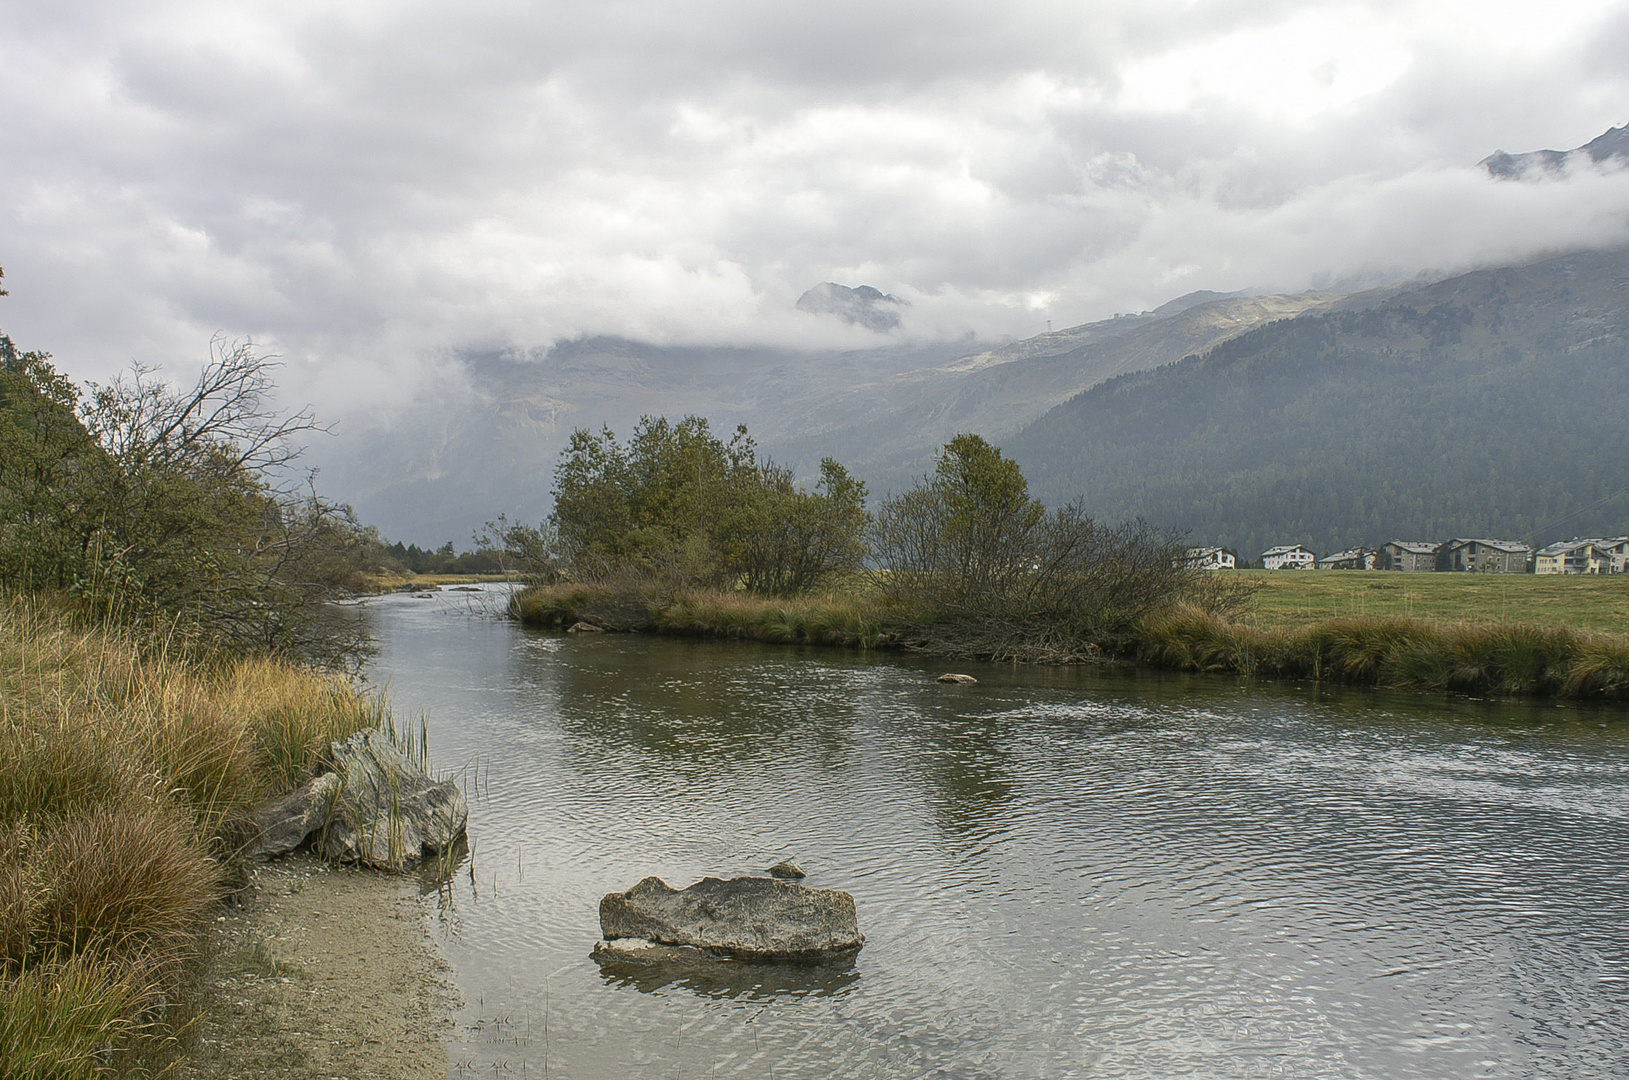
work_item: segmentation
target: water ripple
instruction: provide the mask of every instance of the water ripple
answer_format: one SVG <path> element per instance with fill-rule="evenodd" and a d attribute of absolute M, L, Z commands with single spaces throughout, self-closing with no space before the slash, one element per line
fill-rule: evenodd
<path fill-rule="evenodd" d="M 977 668 L 978 688 L 939 688 L 932 665 L 819 651 L 656 641 L 618 636 L 550 637 L 401 597 L 374 603 L 385 646 L 373 677 L 389 681 L 397 710 L 430 712 L 433 753 L 448 767 L 476 760 L 471 862 L 427 905 L 466 1000 L 452 1056 L 498 1074 L 629 1075 L 828 1077 L 1615 1077 L 1629 1072 L 1629 939 L 1620 911 L 1629 857 L 1629 764 L 1623 735 L 1576 711 L 1241 687 L 1228 680 L 1125 678 L 1103 673 Z M 754 872 L 789 854 L 812 870 L 811 884 L 853 891 L 869 941 L 850 967 L 826 973 L 751 967 L 717 978 L 620 977 L 589 962 L 600 896 L 655 873 L 679 885 L 703 876 Z"/>

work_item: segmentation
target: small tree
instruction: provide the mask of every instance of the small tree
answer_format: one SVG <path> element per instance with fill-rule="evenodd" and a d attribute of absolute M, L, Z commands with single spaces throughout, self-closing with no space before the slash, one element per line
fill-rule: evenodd
<path fill-rule="evenodd" d="M 933 476 L 883 504 L 872 532 L 877 586 L 896 602 L 906 643 L 928 651 L 1003 659 L 1061 661 L 1085 658 L 1116 642 L 1148 613 L 1183 598 L 1196 575 L 1185 568 L 1179 535 L 1160 532 L 1139 521 L 1106 528 L 1073 504 L 1050 513 L 1029 495 L 1020 468 L 977 435 L 958 435 L 941 450 Z"/>
<path fill-rule="evenodd" d="M 793 482 L 790 471 L 768 464 L 761 467 L 756 490 L 735 526 L 744 539 L 738 563 L 746 590 L 772 596 L 796 596 L 823 585 L 836 575 L 858 571 L 867 555 L 863 535 L 867 521 L 864 483 L 852 477 L 843 466 L 830 457 L 821 461 L 821 479 L 813 492 L 798 490 Z"/>
<path fill-rule="evenodd" d="M 775 596 L 805 591 L 837 572 L 857 568 L 863 557 L 864 487 L 833 460 L 822 462 L 822 477 L 815 492 L 798 490 L 789 471 L 757 459 L 756 445 L 742 426 L 726 442 L 713 434 L 706 419 L 690 416 L 675 424 L 662 417 L 643 419 L 625 446 L 610 432 L 575 431 L 556 471 L 555 508 L 550 520 L 562 565 L 581 579 L 642 578 L 677 586 L 738 587 Z"/>

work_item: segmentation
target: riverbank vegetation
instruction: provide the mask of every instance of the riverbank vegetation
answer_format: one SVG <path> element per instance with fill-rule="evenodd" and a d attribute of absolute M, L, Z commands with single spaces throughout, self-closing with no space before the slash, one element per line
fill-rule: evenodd
<path fill-rule="evenodd" d="M 22 1079 L 144 1073 L 161 1064 L 182 1032 L 208 916 L 226 894 L 252 806 L 301 782 L 337 739 L 380 722 L 382 709 L 338 675 L 365 651 L 357 622 L 330 602 L 353 588 L 378 539 L 291 469 L 297 450 L 291 440 L 316 426 L 308 412 L 281 414 L 269 406 L 272 364 L 249 345 L 217 339 L 196 385 L 178 390 L 142 368 L 107 386 L 76 387 L 54 369 L 47 354 L 20 350 L 0 334 L 0 1075 Z"/>
<path fill-rule="evenodd" d="M 705 420 L 690 416 L 678 424 L 646 418 L 625 446 L 610 433 L 576 432 L 556 474 L 556 508 L 548 526 L 557 543 L 556 581 L 517 594 L 511 611 L 524 621 L 562 627 L 581 621 L 605 629 L 902 648 L 945 655 L 1037 662 L 1077 661 L 1121 649 L 1140 620 L 1153 611 L 1181 602 L 1212 612 L 1230 611 L 1241 599 L 1227 583 L 1186 567 L 1179 538 L 1135 523 L 1106 527 L 1072 506 L 1050 512 L 1031 496 L 1017 466 L 977 435 L 960 435 L 944 447 L 933 474 L 868 514 L 864 488 L 831 458 L 821 463 L 821 479 L 812 491 L 798 489 L 787 471 L 759 460 L 744 428 L 727 443 L 712 434 Z"/>
<path fill-rule="evenodd" d="M 1423 689 L 1604 699 L 1629 698 L 1629 598 L 1616 581 L 1585 583 L 1517 576 L 1214 572 L 1188 569 L 1181 537 L 1137 522 L 1105 525 L 1072 505 L 1050 510 L 1031 497 L 1019 467 L 978 436 L 960 435 L 943 447 L 932 475 L 867 513 L 861 486 L 849 487 L 840 513 L 828 505 L 810 516 L 831 523 L 843 556 L 796 588 L 773 588 L 722 553 L 746 550 L 755 519 L 729 507 L 724 491 L 756 465 L 744 430 L 728 445 L 710 437 L 704 422 L 691 417 L 678 427 L 647 420 L 629 446 L 579 432 L 556 478 L 562 498 L 548 526 L 560 539 L 550 581 L 516 593 L 510 611 L 523 621 L 563 629 L 583 622 L 597 629 L 910 650 L 945 656 L 1024 662 L 1112 661 L 1236 675 L 1294 677 Z M 823 475 L 847 477 L 830 461 Z"/>
<path fill-rule="evenodd" d="M 135 631 L 85 625 L 82 615 L 42 601 L 0 596 L 0 1075 L 20 1078 L 89 1076 L 106 1069 L 136 1074 L 162 1059 L 184 1019 L 194 969 L 212 911 L 232 886 L 228 869 L 248 812 L 264 798 L 287 790 L 316 766 L 331 741 L 380 722 L 379 706 L 338 677 L 268 657 L 199 661 Z"/>
<path fill-rule="evenodd" d="M 1256 676 L 1301 678 L 1435 691 L 1555 696 L 1580 699 L 1629 700 L 1629 638 L 1531 622 L 1442 622 L 1379 616 L 1334 618 L 1290 627 L 1259 628 L 1193 609 L 1180 609 L 1159 614 L 1145 622 L 1133 655 L 1149 664 L 1182 670 Z"/>
<path fill-rule="evenodd" d="M 348 511 L 317 496 L 310 477 L 294 471 L 297 437 L 317 429 L 310 412 L 278 413 L 270 404 L 274 363 L 248 344 L 217 338 L 196 384 L 179 390 L 140 367 L 111 384 L 77 387 L 53 369 L 48 354 L 21 350 L 0 334 L 0 586 L 23 593 L 61 592 L 97 618 L 231 651 L 275 652 L 335 663 L 358 654 L 361 644 L 350 621 L 328 603 L 355 583 L 377 541 Z"/>

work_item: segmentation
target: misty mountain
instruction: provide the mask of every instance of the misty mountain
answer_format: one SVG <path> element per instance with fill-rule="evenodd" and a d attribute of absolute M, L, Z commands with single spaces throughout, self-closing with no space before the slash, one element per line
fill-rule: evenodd
<path fill-rule="evenodd" d="M 1561 177 L 1571 162 L 1586 160 L 1597 164 L 1605 161 L 1629 159 L 1629 124 L 1610 129 L 1583 146 L 1568 151 L 1544 150 L 1515 154 L 1497 151 L 1479 163 L 1492 177 L 1509 180 L 1538 180 Z"/>
<path fill-rule="evenodd" d="M 1003 445 L 1023 466 L 1036 494 L 1053 503 L 1079 498 L 1090 512 L 1112 519 L 1140 515 L 1155 523 L 1186 529 L 1194 541 L 1227 545 L 1252 558 L 1270 544 L 1305 543 L 1322 552 L 1395 538 L 1504 537 L 1534 541 L 1629 530 L 1629 474 L 1622 451 L 1629 408 L 1629 252 L 1571 254 L 1520 267 L 1475 272 L 1428 284 L 1359 295 L 1240 334 L 1200 355 L 1104 382 L 1056 408 Z"/>
<path fill-rule="evenodd" d="M 436 545 L 450 538 L 463 547 L 480 524 L 503 512 L 518 520 L 537 521 L 548 511 L 555 464 L 573 429 L 609 427 L 625 438 L 643 414 L 704 415 L 722 432 L 744 422 L 752 425 L 787 401 L 875 378 L 942 363 L 970 348 L 967 344 L 902 344 L 862 351 L 803 351 L 763 348 L 657 346 L 618 338 L 601 337 L 560 343 L 540 352 L 471 353 L 461 357 L 462 382 L 374 423 L 353 421 L 341 428 L 340 437 L 311 447 L 311 459 L 320 466 L 323 490 L 355 507 L 360 517 L 394 539 Z"/>
<path fill-rule="evenodd" d="M 466 384 L 370 428 L 352 423 L 334 443 L 314 448 L 326 489 L 392 538 L 436 545 L 450 538 L 464 545 L 474 530 L 500 512 L 534 522 L 546 512 L 556 459 L 573 429 L 607 426 L 625 437 L 642 414 L 705 415 L 722 431 L 745 422 L 768 455 L 808 477 L 817 473 L 820 457 L 831 455 L 847 464 L 879 493 L 907 482 L 930 467 L 933 452 L 958 431 L 977 431 L 999 440 L 1102 379 L 1163 364 L 1209 347 L 1265 322 L 1333 303 L 1336 295 L 1254 296 L 1201 292 L 1177 299 L 1153 311 L 1117 317 L 991 348 L 976 342 L 901 344 L 855 351 L 659 346 L 609 337 L 563 342 L 543 352 L 471 354 L 462 358 Z"/>
<path fill-rule="evenodd" d="M 1174 300 L 1153 311 L 1126 315 L 1052 332 L 958 358 L 944 364 L 899 373 L 875 372 L 870 377 L 784 402 L 765 411 L 754 428 L 781 458 L 807 472 L 823 454 L 834 454 L 879 492 L 903 486 L 931 466 L 932 453 L 958 432 L 977 432 L 998 443 L 1081 391 L 1114 376 L 1161 365 L 1212 346 L 1262 324 L 1335 302 L 1340 297 L 1329 293 L 1253 296 L 1200 292 Z"/>
<path fill-rule="evenodd" d="M 905 301 L 867 285 L 851 288 L 832 282 L 825 282 L 810 289 L 800 296 L 795 306 L 799 310 L 815 314 L 833 315 L 850 324 L 857 324 L 877 332 L 884 332 L 899 327 L 901 319 L 897 308 L 904 305 Z"/>

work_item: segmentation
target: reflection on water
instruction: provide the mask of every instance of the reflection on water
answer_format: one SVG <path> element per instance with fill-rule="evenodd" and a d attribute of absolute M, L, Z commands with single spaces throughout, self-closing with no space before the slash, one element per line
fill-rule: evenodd
<path fill-rule="evenodd" d="M 425 903 L 467 1002 L 450 1043 L 455 1075 L 654 1076 L 1233 1077 L 1611 1077 L 1629 1074 L 1629 934 L 1622 916 L 1629 789 L 1622 712 L 1243 685 L 1228 681 L 1059 669 L 972 668 L 978 687 L 939 686 L 932 663 L 833 652 L 597 635 L 543 636 L 434 602 L 391 597 L 374 603 L 383 648 L 373 674 L 388 683 L 398 712 L 429 711 L 433 754 L 446 766 L 478 761 L 469 858 Z M 810 870 L 809 884 L 852 891 L 868 941 L 851 965 L 832 972 L 747 964 L 696 971 L 603 970 L 591 960 L 599 897 L 654 873 L 680 887 L 702 876 L 755 872 L 788 855 Z"/>

